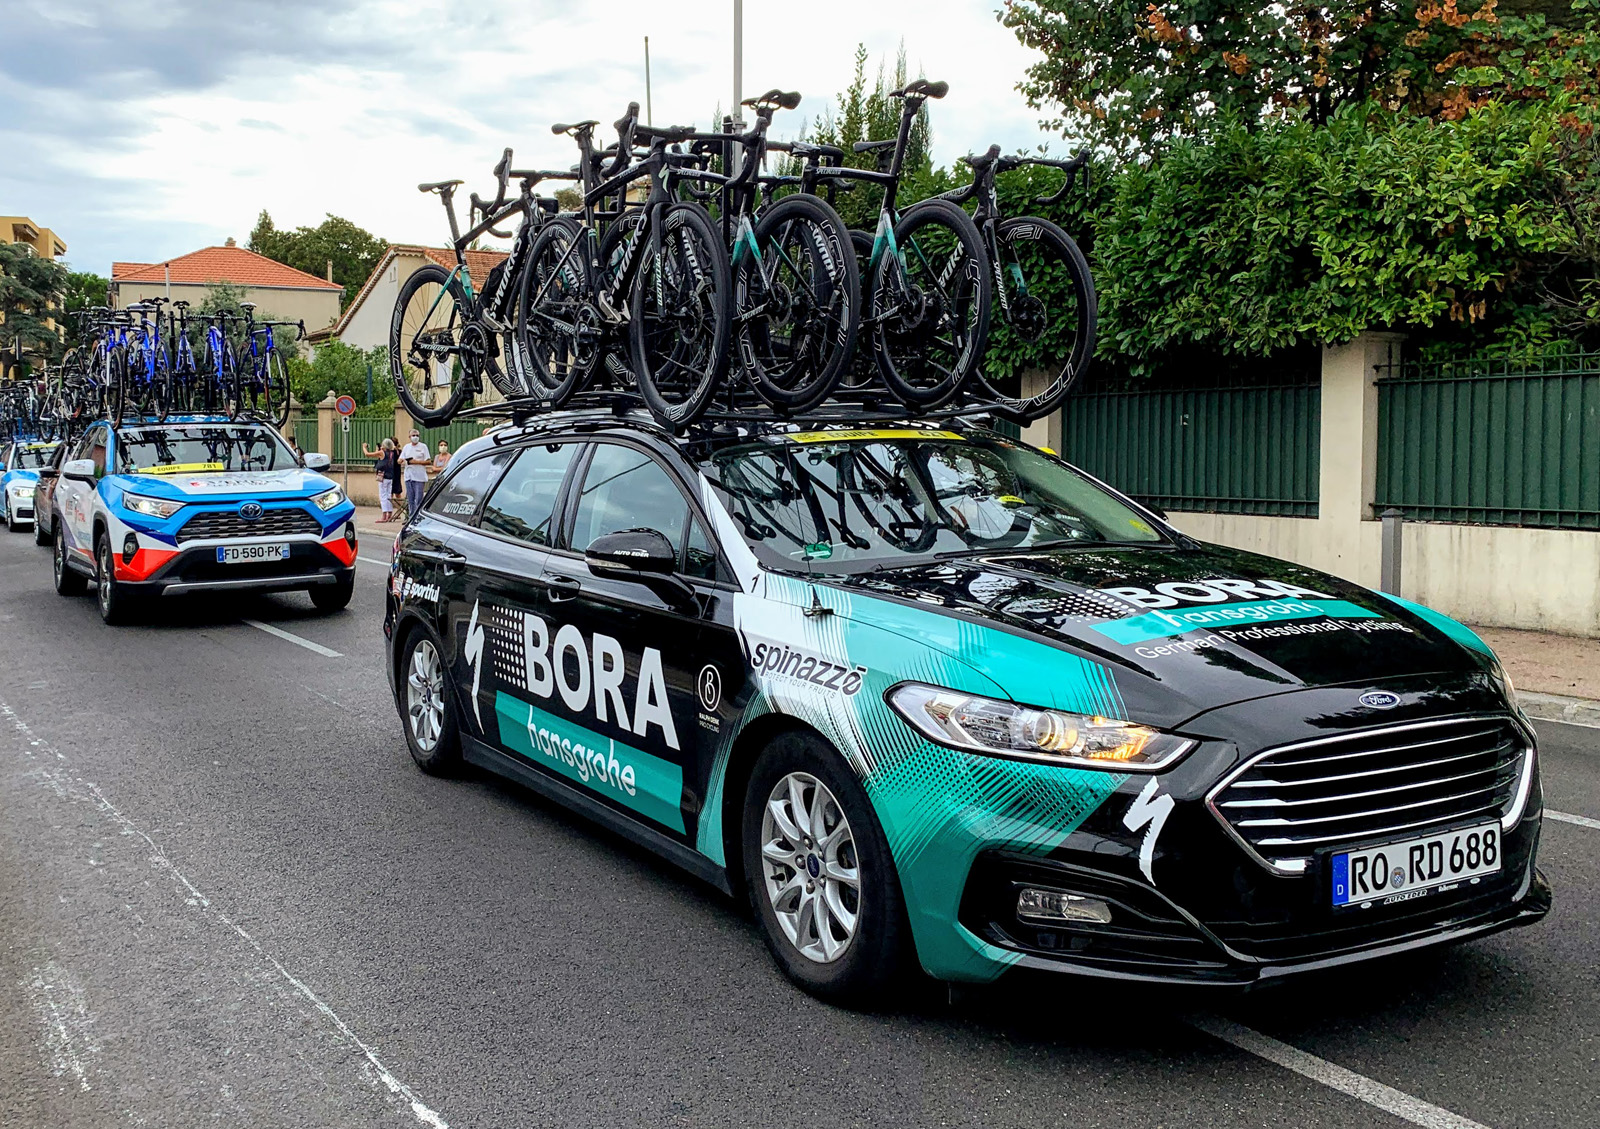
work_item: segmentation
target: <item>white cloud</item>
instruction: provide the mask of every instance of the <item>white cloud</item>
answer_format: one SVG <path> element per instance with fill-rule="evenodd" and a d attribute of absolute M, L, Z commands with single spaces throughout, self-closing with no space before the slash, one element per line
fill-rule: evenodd
<path fill-rule="evenodd" d="M 460 176 L 482 192 L 502 146 L 514 146 L 519 166 L 566 167 L 575 159 L 570 140 L 551 136 L 549 123 L 591 116 L 609 124 L 632 98 L 644 102 L 643 35 L 650 35 L 655 121 L 705 126 L 731 99 L 731 3 L 667 4 L 628 0 L 583 4 L 494 0 L 471 4 L 385 0 L 274 3 L 76 3 L 23 0 L 0 48 L 0 150 L 12 155 L 0 169 L 0 210 L 30 215 L 62 234 L 75 267 L 108 273 L 111 259 L 158 260 L 233 236 L 243 241 L 263 206 L 281 227 L 316 223 L 330 211 L 394 241 L 442 242 L 446 228 L 436 200 L 416 193 L 416 182 Z M 1014 87 L 1031 59 L 985 3 L 930 0 L 914 5 L 824 0 L 798 5 L 745 0 L 745 94 L 775 86 L 804 92 L 801 110 L 778 115 L 773 133 L 791 136 L 849 83 L 856 42 L 890 61 L 903 42 L 911 70 L 952 84 L 948 98 L 931 106 L 936 160 L 946 162 L 996 141 L 1009 150 L 1051 142 Z"/>

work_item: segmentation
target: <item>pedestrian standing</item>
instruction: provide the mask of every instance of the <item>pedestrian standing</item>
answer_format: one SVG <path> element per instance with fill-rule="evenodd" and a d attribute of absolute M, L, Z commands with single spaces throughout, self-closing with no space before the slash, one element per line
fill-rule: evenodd
<path fill-rule="evenodd" d="M 432 468 L 435 474 L 442 472 L 448 465 L 452 456 L 447 441 L 440 440 L 438 444 L 438 452 L 433 459 Z"/>
<path fill-rule="evenodd" d="M 381 513 L 379 523 L 386 523 L 393 520 L 393 495 L 401 480 L 401 469 L 398 446 L 394 438 L 386 437 L 380 445 L 376 462 Z"/>
<path fill-rule="evenodd" d="M 420 512 L 421 505 L 428 481 L 428 471 L 431 461 L 431 456 L 426 444 L 422 443 L 419 430 L 413 429 L 409 436 L 409 441 L 400 453 L 400 460 L 403 466 L 403 477 L 407 509 L 413 517 Z"/>

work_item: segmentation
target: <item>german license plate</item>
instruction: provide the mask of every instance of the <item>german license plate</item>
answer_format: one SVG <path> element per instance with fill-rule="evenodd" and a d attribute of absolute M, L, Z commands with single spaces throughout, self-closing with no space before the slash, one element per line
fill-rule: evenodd
<path fill-rule="evenodd" d="M 1374 903 L 1386 904 L 1423 896 L 1501 870 L 1500 827 L 1496 822 L 1332 856 L 1332 900 L 1334 907 Z"/>
<path fill-rule="evenodd" d="M 218 563 L 227 564 L 255 563 L 288 559 L 291 547 L 286 543 L 259 544 L 217 546 L 216 551 L 216 559 Z"/>

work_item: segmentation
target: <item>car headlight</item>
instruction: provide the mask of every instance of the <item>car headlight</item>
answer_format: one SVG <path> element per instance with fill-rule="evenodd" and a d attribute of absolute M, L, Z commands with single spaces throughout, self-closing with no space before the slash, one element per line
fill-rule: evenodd
<path fill-rule="evenodd" d="M 17 498 L 31 497 L 35 491 L 35 486 L 30 483 L 16 483 L 11 485 L 7 488 L 10 495 Z"/>
<path fill-rule="evenodd" d="M 1079 768 L 1138 773 L 1156 772 L 1174 763 L 1194 745 L 1194 741 L 1130 722 L 1051 709 L 1040 709 L 909 681 L 889 690 L 885 700 L 905 721 L 931 741 L 965 751 Z"/>
<path fill-rule="evenodd" d="M 166 519 L 179 511 L 187 503 L 180 501 L 163 499 L 129 493 L 125 493 L 122 500 L 125 507 L 133 512 L 160 519 Z"/>
<path fill-rule="evenodd" d="M 337 486 L 331 489 L 313 497 L 312 501 L 323 511 L 328 511 L 345 501 L 345 495 L 342 489 Z"/>

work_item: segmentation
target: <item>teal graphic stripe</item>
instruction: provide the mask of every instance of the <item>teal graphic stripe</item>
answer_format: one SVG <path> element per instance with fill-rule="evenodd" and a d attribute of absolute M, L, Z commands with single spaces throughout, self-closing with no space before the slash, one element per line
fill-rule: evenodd
<path fill-rule="evenodd" d="M 1197 631 L 1295 619 L 1326 617 L 1344 619 L 1379 618 L 1381 614 L 1344 600 L 1317 600 L 1285 599 L 1281 601 L 1216 604 L 1170 611 L 1158 611 L 1098 625 L 1091 625 L 1092 629 L 1120 644 L 1130 644 Z"/>
<path fill-rule="evenodd" d="M 681 810 L 682 790 L 681 767 L 557 717 L 500 690 L 496 696 L 496 715 L 500 744 L 543 766 L 680 833 L 686 832 Z"/>
<path fill-rule="evenodd" d="M 1448 616 L 1424 605 L 1386 593 L 1387 598 L 1417 615 L 1429 624 L 1456 642 L 1491 658 L 1495 657 L 1493 650 L 1470 628 Z"/>

